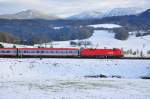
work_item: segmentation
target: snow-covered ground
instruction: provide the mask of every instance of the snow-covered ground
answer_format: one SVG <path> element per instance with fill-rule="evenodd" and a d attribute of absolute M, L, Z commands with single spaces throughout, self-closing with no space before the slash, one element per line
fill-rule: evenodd
<path fill-rule="evenodd" d="M 150 81 L 148 80 L 130 80 L 124 79 L 126 80 L 108 79 L 100 79 L 102 80 L 96 79 L 75 79 L 69 80 L 71 79 L 67 80 L 57 80 L 37 81 L 22 81 L 18 82 L 14 81 L 10 82 L 0 82 L 0 99 L 46 99 L 149 99 L 150 97 Z"/>
<path fill-rule="evenodd" d="M 150 76 L 150 60 L 113 60 L 101 59 L 103 60 L 97 59 L 57 59 L 53 58 L 47 59 L 16 59 L 0 58 L 0 99 L 12 99 L 12 97 L 15 99 L 34 99 L 32 98 L 41 99 L 149 99 L 150 95 L 149 93 L 150 89 L 150 81 L 146 80 L 138 79 L 142 76 Z M 98 75 L 101 74 L 108 76 L 108 78 L 87 78 L 84 76 L 91 75 Z M 117 78 L 111 78 L 112 75 L 118 75 L 122 77 L 121 79 Z"/>
<path fill-rule="evenodd" d="M 113 75 L 119 75 L 123 78 L 140 78 L 140 76 L 144 76 L 149 74 L 150 72 L 150 61 L 148 60 L 123 60 L 115 59 L 117 60 L 101 59 L 59 59 L 52 58 L 48 59 L 41 59 L 43 60 L 37 59 L 0 59 L 0 79 L 5 81 L 8 80 L 27 80 L 40 79 L 59 78 L 81 78 L 88 75 L 98 75 L 103 74 L 109 77 L 110 77 Z"/>

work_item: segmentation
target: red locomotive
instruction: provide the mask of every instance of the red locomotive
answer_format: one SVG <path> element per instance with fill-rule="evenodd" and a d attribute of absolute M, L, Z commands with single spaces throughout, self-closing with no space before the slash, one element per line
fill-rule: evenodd
<path fill-rule="evenodd" d="M 123 57 L 123 52 L 119 49 L 85 49 L 81 50 L 81 56 L 84 57 L 90 57 L 103 58 L 118 58 Z"/>
<path fill-rule="evenodd" d="M 75 48 L 0 48 L 0 57 L 67 57 L 84 58 L 119 58 L 123 57 L 123 53 L 122 50 L 118 49 L 91 49 L 85 48 L 81 49 Z"/>

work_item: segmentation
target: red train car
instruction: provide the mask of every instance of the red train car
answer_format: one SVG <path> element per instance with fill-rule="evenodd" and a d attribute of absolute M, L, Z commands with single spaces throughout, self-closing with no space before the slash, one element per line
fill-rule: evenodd
<path fill-rule="evenodd" d="M 119 49 L 83 49 L 83 51 L 82 49 L 80 53 L 82 57 L 90 57 L 103 58 L 118 58 L 123 57 L 123 52 Z"/>

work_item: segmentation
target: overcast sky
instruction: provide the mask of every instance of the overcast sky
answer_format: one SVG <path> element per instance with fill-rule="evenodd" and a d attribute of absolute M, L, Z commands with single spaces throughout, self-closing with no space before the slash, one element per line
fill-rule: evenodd
<path fill-rule="evenodd" d="M 100 9 L 107 9 L 123 7 L 134 7 L 145 8 L 149 8 L 150 4 L 150 0 L 0 0 L 0 14 L 12 13 L 17 12 L 28 9 L 33 9 L 40 10 L 47 13 L 59 15 L 64 15 L 69 14 L 76 13 L 89 10 Z"/>

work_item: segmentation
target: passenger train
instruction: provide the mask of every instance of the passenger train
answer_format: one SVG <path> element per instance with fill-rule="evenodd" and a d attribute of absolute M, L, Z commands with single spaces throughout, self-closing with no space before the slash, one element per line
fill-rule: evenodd
<path fill-rule="evenodd" d="M 113 48 L 115 49 L 98 49 L 82 48 L 81 49 L 75 48 L 0 48 L 0 57 L 16 57 L 20 58 L 27 57 L 42 57 L 40 58 L 45 57 L 60 57 L 60 58 L 64 57 L 68 58 L 66 57 L 79 58 L 119 58 L 123 57 L 123 51 L 119 49 Z"/>

